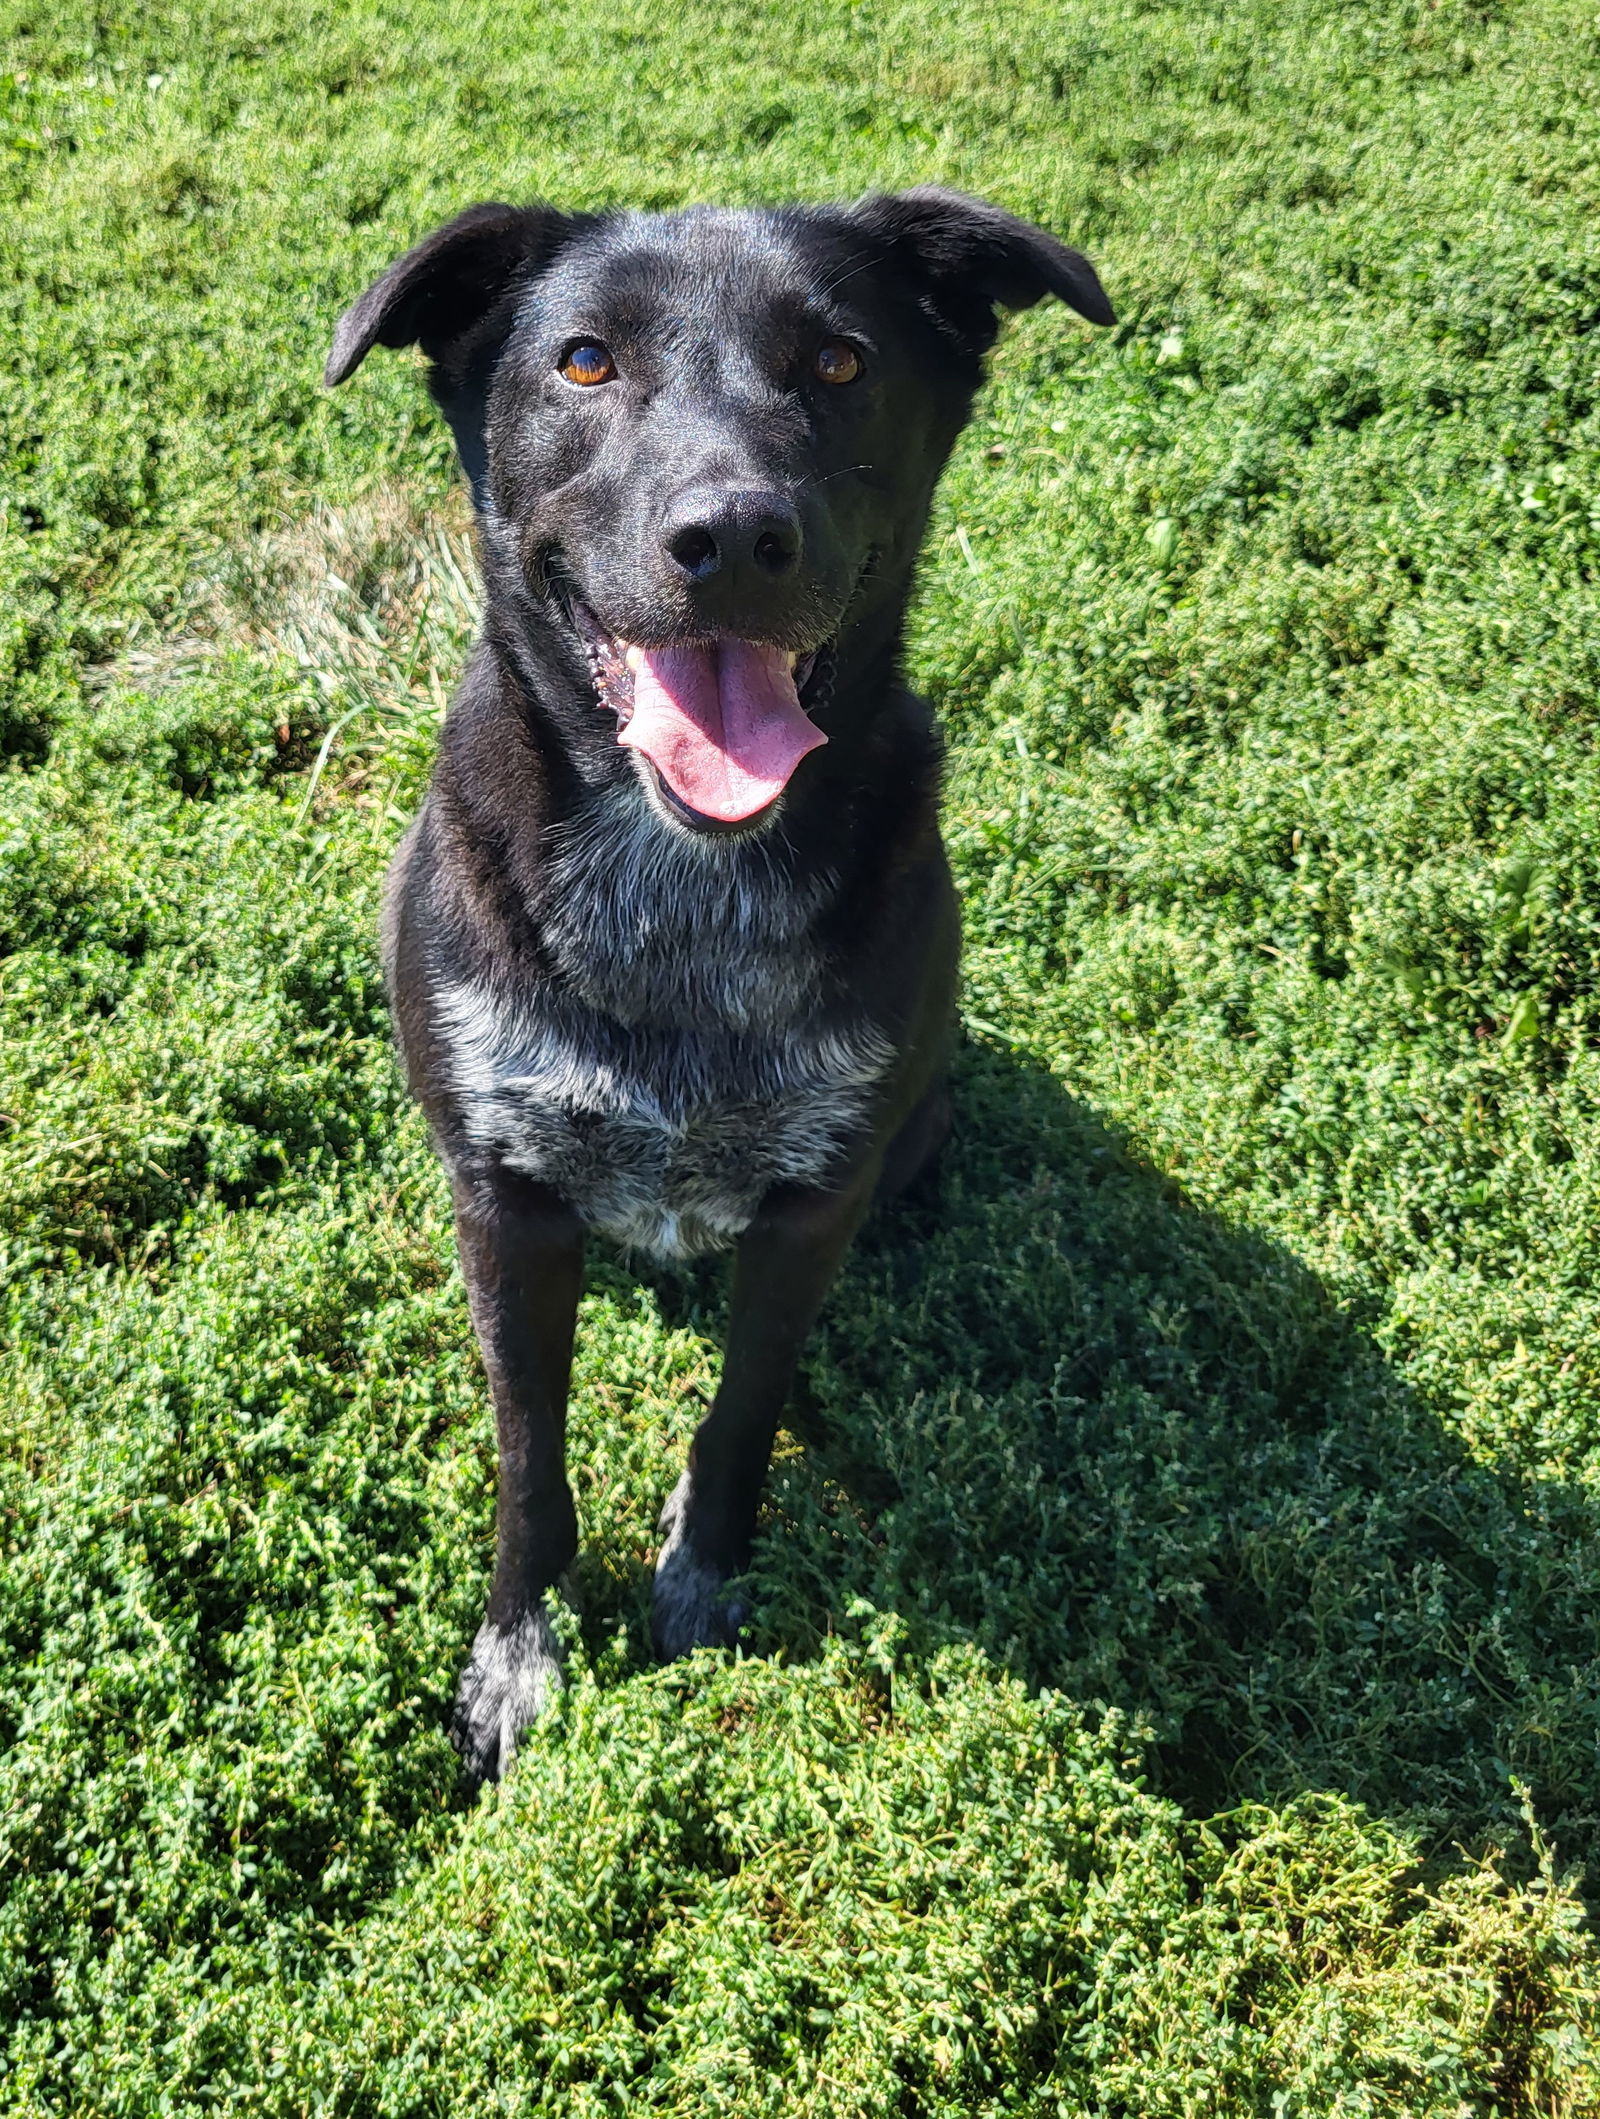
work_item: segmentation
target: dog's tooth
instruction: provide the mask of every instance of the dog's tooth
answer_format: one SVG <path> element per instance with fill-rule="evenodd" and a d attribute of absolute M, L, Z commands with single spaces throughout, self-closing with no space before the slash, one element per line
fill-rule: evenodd
<path fill-rule="evenodd" d="M 629 646 L 624 656 L 625 665 L 630 672 L 637 674 L 643 662 L 642 650 L 636 646 Z"/>

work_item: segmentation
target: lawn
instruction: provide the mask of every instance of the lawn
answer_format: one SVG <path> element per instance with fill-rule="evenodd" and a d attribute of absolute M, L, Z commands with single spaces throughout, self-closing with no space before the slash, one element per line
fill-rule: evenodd
<path fill-rule="evenodd" d="M 8 2115 L 708 2115 L 1592 2119 L 1600 2110 L 1600 1955 L 1584 1915 L 1600 1874 L 1600 31 L 1592 0 L 987 0 L 536 5 L 0 0 L 0 306 L 0 1242 L 6 1314 L 0 1458 L 0 2111 Z M 375 898 L 475 624 L 470 522 L 413 360 L 377 358 L 334 397 L 318 381 L 334 317 L 417 234 L 479 196 L 643 205 L 834 196 L 935 178 L 992 195 L 1091 252 L 1123 321 L 1100 335 L 1054 306 L 1010 323 L 936 513 L 908 654 L 951 737 L 948 824 L 968 936 L 957 1133 L 936 1196 L 874 1224 L 832 1301 L 778 1465 L 751 1581 L 751 1652 L 654 1667 L 647 1617 L 655 1516 L 713 1382 L 725 1280 L 590 1265 L 570 1454 L 583 1527 L 565 1694 L 501 1789 L 470 1798 L 443 1730 L 490 1563 L 492 1439 L 437 1167 L 397 1083 L 374 954 Z"/>

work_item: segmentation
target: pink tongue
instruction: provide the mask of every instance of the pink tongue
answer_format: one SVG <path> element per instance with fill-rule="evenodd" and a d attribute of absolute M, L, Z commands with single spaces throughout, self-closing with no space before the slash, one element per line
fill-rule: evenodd
<path fill-rule="evenodd" d="M 701 815 L 726 823 L 740 822 L 772 804 L 803 756 L 828 740 L 802 710 L 787 656 L 777 649 L 727 637 L 713 646 L 627 650 L 634 675 L 632 715 L 617 739 L 647 756 L 679 799 Z"/>

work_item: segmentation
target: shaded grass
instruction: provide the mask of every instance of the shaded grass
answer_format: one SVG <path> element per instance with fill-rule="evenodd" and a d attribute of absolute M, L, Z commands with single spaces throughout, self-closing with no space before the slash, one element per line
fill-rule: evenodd
<path fill-rule="evenodd" d="M 1573 2114 L 1597 2109 L 1593 1953 L 1567 1873 L 1596 1849 L 1595 1170 L 1597 524 L 1594 23 L 1566 5 L 1213 9 L 761 7 L 729 18 L 366 7 L 8 11 L 0 161 L 12 391 L 1 409 L 4 813 L 0 834 L 7 1389 L 0 1471 L 0 1985 L 8 2111 L 560 2111 Z M 591 1268 L 572 1427 L 584 1535 L 570 1696 L 506 1790 L 469 1809 L 441 1730 L 488 1566 L 490 1442 L 437 1172 L 393 1076 L 371 943 L 377 887 L 470 632 L 470 565 L 443 442 L 407 362 L 379 363 L 333 400 L 314 388 L 331 317 L 391 254 L 470 196 L 546 193 L 576 205 L 831 194 L 936 176 L 994 192 L 1092 250 L 1125 322 L 1102 340 L 1044 311 L 1017 320 L 940 501 L 910 655 L 952 731 L 950 829 L 969 941 L 959 1132 L 936 1194 L 868 1234 L 821 1331 L 753 1573 L 758 1659 L 651 1670 L 645 1613 L 655 1514 L 712 1385 L 722 1283 Z"/>

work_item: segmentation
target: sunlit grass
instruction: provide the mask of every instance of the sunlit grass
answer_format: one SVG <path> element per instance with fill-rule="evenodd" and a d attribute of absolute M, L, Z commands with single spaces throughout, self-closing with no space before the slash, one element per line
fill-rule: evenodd
<path fill-rule="evenodd" d="M 1600 366 L 1593 13 L 1565 5 L 756 7 L 730 11 L 238 7 L 9 10 L 0 122 L 8 360 L 0 550 L 0 1208 L 8 1321 L 0 1480 L 0 2109 L 102 2114 L 537 2112 L 1579 2115 L 1600 2109 L 1595 1959 L 1576 1895 L 1600 1851 L 1600 1306 L 1600 784 Z M 583 1313 L 570 1452 L 583 1526 L 568 1696 L 503 1792 L 468 1806 L 442 1729 L 489 1558 L 491 1442 L 438 1172 L 391 1058 L 372 941 L 383 860 L 414 805 L 475 620 L 467 515 L 415 363 L 384 355 L 332 398 L 317 383 L 334 315 L 417 233 L 473 197 L 547 195 L 574 205 L 831 195 L 936 177 L 993 193 L 1092 252 L 1124 322 L 1103 336 L 1048 308 L 1015 321 L 938 504 L 908 656 L 951 734 L 948 822 L 968 934 L 958 1130 L 938 1194 L 868 1231 L 819 1332 L 752 1578 L 755 1656 L 654 1670 L 645 1609 L 656 1514 L 715 1378 L 720 1277 L 643 1281 L 597 1254 Z"/>

